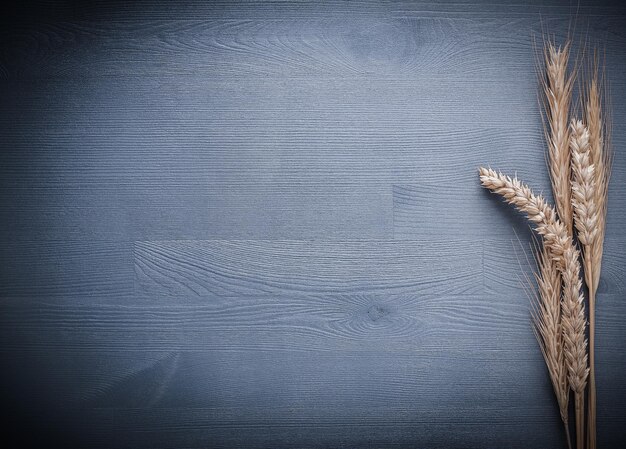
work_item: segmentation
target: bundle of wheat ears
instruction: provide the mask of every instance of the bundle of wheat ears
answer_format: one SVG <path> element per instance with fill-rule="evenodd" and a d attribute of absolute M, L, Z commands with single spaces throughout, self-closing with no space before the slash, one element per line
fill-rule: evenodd
<path fill-rule="evenodd" d="M 534 306 L 532 310 L 534 328 L 550 377 L 564 426 L 568 447 L 572 447 L 569 416 L 570 389 L 574 396 L 575 440 L 577 449 L 596 448 L 596 393 L 594 361 L 595 303 L 601 268 L 606 218 L 610 168 L 609 133 L 610 129 L 606 107 L 606 85 L 596 56 L 581 73 L 579 99 L 576 108 L 572 99 L 578 70 L 569 69 L 570 42 L 559 48 L 552 42 L 546 42 L 544 49 L 545 70 L 541 77 L 548 161 L 555 206 L 550 205 L 541 195 L 537 195 L 521 181 L 488 168 L 479 168 L 480 180 L 483 186 L 502 197 L 528 217 L 543 244 L 536 249 L 537 270 L 534 277 Z"/>

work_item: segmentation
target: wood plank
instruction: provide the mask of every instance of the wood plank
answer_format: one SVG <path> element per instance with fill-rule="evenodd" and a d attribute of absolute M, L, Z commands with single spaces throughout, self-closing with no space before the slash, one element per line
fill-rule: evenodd
<path fill-rule="evenodd" d="M 0 247 L 3 262 L 0 274 L 0 298 L 15 297 L 30 297 L 41 298 L 60 295 L 69 298 L 95 296 L 101 298 L 126 297 L 133 292 L 132 255 L 132 245 L 122 243 L 53 241 L 45 242 L 11 242 L 3 241 Z"/>
<path fill-rule="evenodd" d="M 435 448 L 466 447 L 478 448 L 486 445 L 496 447 L 512 446 L 511 442 L 534 447 L 560 447 L 559 425 L 552 420 L 552 414 L 545 408 L 536 406 L 524 411 L 513 404 L 501 410 L 487 406 L 453 407 L 455 420 L 444 423 L 441 417 L 447 414 L 450 407 L 433 407 L 427 412 L 418 414 L 410 410 L 392 407 L 378 408 L 366 411 L 347 408 L 342 411 L 291 408 L 277 411 L 276 419 L 268 419 L 265 407 L 228 410 L 198 409 L 143 410 L 139 409 L 103 409 L 86 411 L 72 426 L 95 429 L 87 441 L 91 444 L 108 446 L 112 442 L 125 447 L 145 447 L 146 441 L 153 447 L 169 447 L 170 442 L 179 447 L 204 447 L 208 444 L 217 447 L 265 447 L 288 448 L 300 443 L 308 447 L 327 447 L 335 444 L 370 448 L 411 446 L 417 444 Z M 618 445 L 625 434 L 615 416 L 599 415 L 604 419 L 607 432 L 598 440 L 598 444 Z M 478 427 L 485 431 L 477 432 Z"/>
<path fill-rule="evenodd" d="M 523 78 L 501 76 L 495 79 L 460 80 L 448 75 L 437 78 L 424 74 L 405 79 L 353 76 L 284 78 L 278 83 L 272 79 L 256 76 L 229 77 L 218 73 L 161 74 L 157 77 L 131 74 L 117 77 L 89 78 L 78 80 L 74 77 L 26 80 L 7 80 L 0 85 L 0 91 L 7 108 L 0 111 L 0 120 L 7 125 L 0 131 L 8 138 L 20 134 L 21 129 L 47 118 L 46 133 L 34 132 L 29 138 L 60 137 L 64 134 L 91 131 L 100 137 L 107 135 L 95 126 L 101 123 L 125 135 L 129 130 L 128 121 L 147 135 L 155 133 L 164 138 L 176 129 L 171 123 L 182 123 L 184 130 L 201 134 L 209 130 L 215 133 L 228 122 L 241 126 L 247 123 L 275 123 L 294 134 L 298 128 L 308 132 L 316 125 L 332 125 L 335 121 L 356 126 L 365 122 L 369 127 L 419 125 L 454 124 L 463 126 L 478 125 L 496 128 L 537 128 L 542 131 L 535 89 L 536 81 L 531 71 Z M 620 76 L 611 81 L 620 89 L 626 82 Z M 477 108 L 469 115 L 462 107 L 470 103 Z M 624 114 L 623 106 L 615 105 L 618 114 Z M 277 144 L 283 142 L 279 135 L 274 135 Z M 498 114 L 505 106 L 508 114 Z"/>
<path fill-rule="evenodd" d="M 0 394 L 8 418 L 2 440 L 15 436 L 27 447 L 216 447 L 563 447 L 562 431 L 550 383 L 529 323 L 528 300 L 516 281 L 520 268 L 511 248 L 529 237 L 522 218 L 477 185 L 476 166 L 487 165 L 520 175 L 540 191 L 549 192 L 536 91 L 533 41 L 545 28 L 561 39 L 572 29 L 606 48 L 607 74 L 613 85 L 615 162 L 611 188 L 607 249 L 597 311 L 599 446 L 617 448 L 626 437 L 623 378 L 626 362 L 624 237 L 626 160 L 618 156 L 626 141 L 626 102 L 620 101 L 626 82 L 626 6 L 607 0 L 575 2 L 522 0 L 395 1 L 245 1 L 120 2 L 100 0 L 89 5 L 42 1 L 27 5 L 0 30 L 0 295 Z"/>
<path fill-rule="evenodd" d="M 197 240 L 193 241 L 154 241 L 136 242 L 134 247 L 136 284 L 137 291 L 147 295 L 171 293 L 199 296 L 210 294 L 224 295 L 275 294 L 281 292 L 318 294 L 322 293 L 405 292 L 419 291 L 425 294 L 473 293 L 482 290 L 481 242 L 398 242 L 369 240 L 333 242 L 313 241 L 253 241 Z"/>
<path fill-rule="evenodd" d="M 203 350 L 231 352 L 251 350 L 259 351 L 324 352 L 340 351 L 395 353 L 423 351 L 422 357 L 445 357 L 447 353 L 461 359 L 464 351 L 473 360 L 492 361 L 492 357 L 536 360 L 538 350 L 531 328 L 529 299 L 520 288 L 517 292 L 472 296 L 425 296 L 421 294 L 368 294 L 358 295 L 225 297 L 212 295 L 195 298 L 187 297 L 113 298 L 88 296 L 77 298 L 49 297 L 45 300 L 27 297 L 4 299 L 1 304 L 0 326 L 4 351 L 92 351 L 183 352 Z M 622 319 L 626 307 L 621 295 L 601 293 L 596 316 L 600 324 L 597 339 L 602 342 L 600 351 L 607 356 L 619 355 L 626 328 Z M 620 356 L 616 362 L 626 364 L 626 359 Z"/>
<path fill-rule="evenodd" d="M 6 78 L 73 77 L 98 77 L 116 75 L 149 75 L 198 73 L 232 76 L 250 75 L 271 76 L 366 76 L 410 78 L 418 73 L 443 74 L 458 79 L 499 79 L 505 74 L 516 77 L 520 73 L 532 73 L 534 69 L 533 37 L 541 36 L 542 24 L 539 14 L 505 15 L 483 12 L 480 17 L 465 16 L 455 18 L 451 16 L 425 17 L 422 11 L 412 11 L 410 7 L 403 8 L 401 17 L 362 16 L 313 18 L 309 16 L 286 18 L 280 15 L 270 19 L 226 20 L 221 19 L 165 20 L 128 19 L 47 23 L 39 22 L 7 37 L 7 50 L 3 64 Z M 596 17 L 587 16 L 584 25 L 590 36 L 601 35 L 609 64 L 613 70 L 623 69 L 623 47 L 626 37 L 622 31 L 622 16 L 605 15 Z M 544 18 L 552 31 L 564 39 L 573 16 L 548 16 Z"/>
<path fill-rule="evenodd" d="M 185 351 L 205 349 L 225 351 L 250 349 L 261 350 L 320 351 L 348 350 L 355 351 L 450 351 L 474 351 L 479 341 L 481 350 L 494 352 L 510 350 L 523 351 L 529 346 L 534 350 L 534 339 L 529 324 L 528 302 L 521 292 L 517 298 L 492 296 L 432 297 L 421 294 L 341 294 L 318 296 L 311 295 L 230 297 L 206 295 L 200 297 L 172 296 L 95 301 L 91 298 L 73 300 L 67 304 L 61 299 L 45 301 L 20 298 L 3 302 L 2 329 L 7 339 L 4 348 L 13 350 L 64 349 L 86 350 Z M 36 329 L 46 336 L 43 340 L 32 337 Z M 609 330 L 620 329 L 617 322 Z"/>
<path fill-rule="evenodd" d="M 43 441 L 67 442 L 68 438 L 54 433 L 54 429 L 67 429 L 70 433 L 69 439 L 74 446 L 137 448 L 204 448 L 208 447 L 285 448 L 302 445 L 308 448 L 324 448 L 329 446 L 375 448 L 385 447 L 400 448 L 419 444 L 435 448 L 462 447 L 505 446 L 512 441 L 537 448 L 546 443 L 557 448 L 561 442 L 557 424 L 551 421 L 551 416 L 545 408 L 536 407 L 523 411 L 513 404 L 501 411 L 490 407 L 454 407 L 456 420 L 451 423 L 443 423 L 442 416 L 446 414 L 443 408 L 430 409 L 423 414 L 393 406 L 363 411 L 360 407 L 356 410 L 345 407 L 342 411 L 291 407 L 274 411 L 268 416 L 267 407 L 248 406 L 244 409 L 188 408 L 173 409 L 115 408 L 65 410 L 53 415 L 48 422 L 52 428 Z M 614 417 L 608 416 L 609 429 L 617 431 L 601 442 L 615 442 L 623 435 Z M 484 432 L 476 432 L 476 427 L 486 427 Z M 517 425 L 510 427 L 513 420 Z"/>
<path fill-rule="evenodd" d="M 250 75 L 273 76 L 386 76 L 406 78 L 419 73 L 444 74 L 458 78 L 498 78 L 505 74 L 532 73 L 534 68 L 533 37 L 541 36 L 542 18 L 539 14 L 526 12 L 520 15 L 481 11 L 479 16 L 465 15 L 456 18 L 451 15 L 428 16 L 427 12 L 407 5 L 399 5 L 399 14 L 377 14 L 343 17 L 284 16 L 279 13 L 270 18 L 208 20 L 201 16 L 189 20 L 157 18 L 153 21 L 126 17 L 109 20 L 45 23 L 38 22 L 7 37 L 8 51 L 3 63 L 6 78 L 24 78 L 59 76 L 83 77 L 90 76 L 203 73 L 233 76 Z M 626 38 L 622 30 L 622 15 L 586 16 L 584 26 L 592 37 L 601 36 L 609 63 L 614 69 L 623 68 L 623 48 Z M 567 16 L 545 15 L 543 26 L 548 22 L 551 31 L 563 39 L 575 18 L 573 9 Z"/>
<path fill-rule="evenodd" d="M 201 352 L 130 356 L 123 352 L 94 355 L 65 352 L 49 357 L 25 360 L 19 357 L 8 365 L 9 370 L 29 366 L 50 372 L 46 409 L 54 422 L 71 431 L 69 435 L 88 439 L 103 438 L 112 433 L 121 434 L 118 444 L 122 446 L 154 444 L 153 439 L 164 439 L 169 446 L 182 437 L 182 431 L 199 439 L 192 444 L 208 444 L 235 431 L 242 436 L 238 444 L 255 445 L 254 431 L 266 427 L 273 428 L 272 441 L 303 441 L 298 429 L 307 429 L 310 438 L 323 429 L 330 430 L 334 442 L 341 428 L 347 445 L 359 440 L 358 429 L 370 429 L 372 438 L 385 439 L 384 446 L 392 445 L 396 437 L 403 441 L 418 441 L 436 436 L 436 441 L 451 441 L 437 430 L 459 422 L 461 434 L 453 433 L 458 439 L 467 433 L 471 441 L 484 441 L 485 434 L 476 432 L 477 428 L 497 426 L 486 438 L 491 445 L 510 437 L 510 422 L 515 420 L 518 426 L 534 426 L 535 431 L 530 433 L 540 441 L 560 441 L 558 413 L 552 402 L 549 380 L 541 368 L 541 357 L 537 352 L 534 361 L 493 358 L 489 363 L 472 359 L 472 353 L 459 356 L 467 363 L 465 370 L 459 371 L 450 356 L 425 358 L 413 353 L 305 353 L 244 351 L 227 353 Z M 601 416 L 606 430 L 605 440 L 621 435 L 619 415 L 625 391 L 602 384 L 598 398 L 604 404 Z M 44 386 L 30 385 L 28 376 L 14 385 L 18 393 L 29 385 L 37 394 Z M 604 371 L 619 376 L 620 367 L 607 365 Z M 66 399 L 63 410 L 58 406 L 57 397 Z M 260 405 L 250 405 L 251 397 Z M 80 432 L 81 426 L 91 431 Z"/>
<path fill-rule="evenodd" d="M 365 409 L 393 405 L 410 408 L 419 396 L 424 400 L 417 410 L 423 411 L 425 404 L 440 399 L 440 406 L 449 401 L 468 406 L 473 397 L 479 402 L 492 400 L 491 406 L 513 400 L 516 404 L 539 402 L 550 382 L 541 368 L 541 356 L 537 348 L 533 360 L 512 360 L 511 353 L 499 362 L 495 356 L 482 363 L 473 363 L 472 355 L 481 356 L 480 352 L 459 355 L 469 365 L 464 373 L 455 369 L 446 358 L 432 354 L 408 351 L 385 354 L 378 351 L 343 351 L 325 352 L 255 351 L 162 353 L 148 357 L 121 352 L 108 352 L 97 359 L 87 353 L 62 350 L 53 354 L 70 365 L 64 367 L 48 358 L 38 361 L 33 357 L 41 353 L 31 353 L 29 358 L 21 357 L 7 366 L 8 371 L 28 366 L 49 371 L 49 396 L 64 397 L 68 407 L 103 408 L 203 408 L 219 402 L 225 409 L 244 407 L 253 395 L 259 402 L 268 404 L 268 409 L 293 406 L 314 408 L 316 402 L 326 408 L 335 408 L 342 404 L 350 409 L 361 406 Z M 495 383 L 504 378 L 502 394 L 489 394 L 482 386 Z M 519 377 L 504 375 L 512 370 L 524 379 L 525 388 L 519 388 Z M 608 366 L 608 373 L 617 370 L 620 366 Z M 18 380 L 18 386 L 23 387 L 24 380 Z M 440 375 L 431 376 L 434 369 Z"/>
<path fill-rule="evenodd" d="M 356 2 L 336 2 L 325 0 L 274 1 L 254 0 L 235 2 L 224 0 L 213 1 L 208 3 L 201 0 L 182 0 L 178 2 L 175 13 L 169 4 L 161 0 L 151 0 L 120 5 L 118 2 L 110 0 L 97 0 L 85 5 L 72 2 L 52 2 L 45 0 L 33 1 L 37 8 L 25 8 L 31 17 L 46 19 L 63 19 L 75 21 L 86 20 L 118 20 L 141 19 L 147 21 L 172 19 L 173 16 L 180 19 L 193 21 L 203 18 L 208 20 L 225 19 L 274 19 L 278 17 L 293 18 L 331 18 L 376 17 L 383 19 L 390 17 L 405 17 L 410 14 L 428 17 L 480 17 L 499 16 L 516 17 L 530 15 L 546 17 L 557 15 L 571 18 L 578 14 L 584 17 L 626 15 L 624 6 L 611 0 L 583 1 L 579 4 L 556 0 L 534 1 L 506 0 L 495 2 L 488 0 L 463 0 L 451 2 L 422 1 L 416 2 L 408 0 L 396 1 L 360 0 Z"/>
<path fill-rule="evenodd" d="M 438 182 L 446 178 L 475 182 L 475 167 L 486 164 L 512 172 L 519 169 L 524 177 L 544 166 L 545 152 L 534 87 L 514 102 L 494 103 L 492 87 L 483 84 L 483 95 L 469 84 L 457 91 L 459 83 L 447 82 L 447 93 L 442 100 L 441 90 L 416 89 L 407 83 L 390 88 L 381 80 L 365 83 L 355 80 L 320 84 L 295 80 L 279 85 L 270 80 L 261 85 L 255 80 L 214 84 L 209 80 L 190 79 L 190 93 L 180 93 L 180 80 L 169 79 L 170 84 L 135 77 L 112 99 L 109 93 L 119 81 L 88 83 L 62 99 L 40 87 L 31 100 L 21 99 L 25 86 L 10 95 L 9 103 L 23 112 L 14 115 L 10 107 L 0 113 L 7 125 L 0 132 L 2 138 L 0 174 L 3 200 L 9 201 L 26 191 L 43 194 L 50 188 L 61 192 L 89 188 L 110 188 L 148 192 L 154 189 L 190 191 L 199 188 L 258 188 L 264 186 L 350 187 L 408 185 L 418 182 Z M 618 186 L 626 180 L 626 162 L 616 157 L 612 182 Z M 463 108 L 467 103 L 487 112 L 473 124 Z M 617 149 L 626 142 L 626 131 L 617 127 L 612 139 Z M 75 100 L 76 108 L 61 113 L 56 105 Z M 616 124 L 626 113 L 623 106 L 615 111 Z M 206 97 L 205 87 L 214 99 L 199 103 L 197 97 Z M 32 130 L 45 119 L 46 132 Z M 433 118 L 424 118 L 423 109 L 433 109 Z M 68 82 L 53 87 L 67 92 Z M 346 94 L 353 99 L 346 105 L 341 104 Z M 444 99 L 461 95 L 461 101 Z"/>
<path fill-rule="evenodd" d="M 386 239 L 393 234 L 391 193 L 386 189 L 382 192 L 353 189 L 348 190 L 299 188 L 262 190 L 249 188 L 238 189 L 216 188 L 209 191 L 202 184 L 185 188 L 157 186 L 153 189 L 138 191 L 131 188 L 112 196 L 106 196 L 106 189 L 94 188 L 79 188 L 60 194 L 56 205 L 51 200 L 36 206 L 39 195 L 31 191 L 24 192 L 25 203 L 12 204 L 0 210 L 0 232 L 5 240 L 22 241 L 76 240 L 81 241 L 126 241 L 160 239 L 209 239 L 213 238 L 258 239 Z M 41 192 L 43 197 L 50 193 Z"/>

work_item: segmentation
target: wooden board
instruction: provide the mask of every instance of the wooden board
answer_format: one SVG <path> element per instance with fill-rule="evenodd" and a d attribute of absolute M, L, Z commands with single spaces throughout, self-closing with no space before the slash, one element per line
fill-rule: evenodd
<path fill-rule="evenodd" d="M 597 308 L 598 441 L 601 447 L 617 447 L 626 437 L 626 278 L 626 191 L 626 130 L 626 7 L 615 2 L 507 1 L 357 1 L 120 2 L 106 0 L 84 4 L 39 1 L 4 15 L 0 35 L 0 322 L 1 395 L 7 416 L 5 439 L 18 439 L 17 447 L 214 448 L 492 448 L 565 447 L 559 417 L 545 368 L 530 325 L 528 298 L 521 284 L 532 268 L 527 256 L 531 232 L 522 217 L 478 185 L 476 167 L 486 165 L 516 174 L 551 199 L 537 95 L 536 52 L 543 31 L 575 37 L 574 54 L 581 52 L 581 39 L 602 44 L 611 85 L 615 158 L 611 183 L 606 250 Z"/>

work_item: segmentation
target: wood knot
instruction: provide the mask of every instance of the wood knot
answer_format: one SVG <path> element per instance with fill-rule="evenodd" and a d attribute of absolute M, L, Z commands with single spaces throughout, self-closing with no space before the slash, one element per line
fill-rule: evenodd
<path fill-rule="evenodd" d="M 375 322 L 379 320 L 390 313 L 390 311 L 386 308 L 382 306 L 378 305 L 372 305 L 368 310 L 368 315 L 371 320 Z"/>

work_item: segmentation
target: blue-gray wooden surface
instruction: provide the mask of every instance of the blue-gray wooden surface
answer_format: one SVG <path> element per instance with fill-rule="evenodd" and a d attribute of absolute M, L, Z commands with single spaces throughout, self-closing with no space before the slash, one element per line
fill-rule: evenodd
<path fill-rule="evenodd" d="M 153 2 L 124 4 L 101 1 L 89 6 L 41 4 L 4 16 L 0 62 L 0 319 L 1 391 L 7 436 L 68 447 L 171 448 L 396 447 L 563 448 L 561 427 L 548 378 L 529 323 L 528 300 L 520 286 L 519 273 L 530 269 L 520 252 L 531 236 L 523 219 L 478 186 L 476 167 L 483 164 L 516 173 L 538 190 L 550 195 L 537 94 L 534 41 L 546 29 L 562 40 L 569 33 L 604 47 L 613 100 L 615 162 L 611 184 L 606 251 L 597 309 L 598 440 L 602 448 L 614 447 L 626 438 L 626 234 L 626 154 L 626 7 L 617 3 L 539 1 L 363 2 Z"/>

